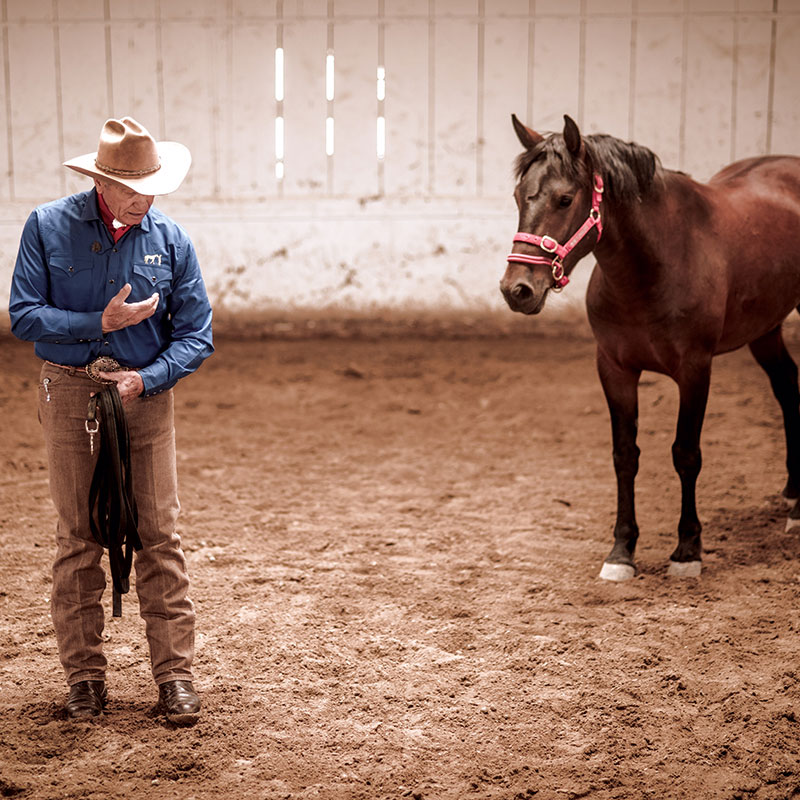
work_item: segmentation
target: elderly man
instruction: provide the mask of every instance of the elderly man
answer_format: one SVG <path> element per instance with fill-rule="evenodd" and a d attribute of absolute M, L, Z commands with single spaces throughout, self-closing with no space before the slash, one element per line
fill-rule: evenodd
<path fill-rule="evenodd" d="M 175 724 L 190 724 L 198 718 L 201 703 L 192 685 L 195 614 L 189 597 L 185 560 L 175 528 L 178 509 L 172 387 L 212 353 L 211 310 L 193 246 L 184 229 L 152 206 L 154 196 L 176 191 L 187 174 L 192 159 L 186 147 L 174 142 L 156 142 L 143 126 L 129 117 L 108 120 L 102 129 L 97 152 L 66 161 L 64 165 L 94 179 L 94 188 L 35 208 L 24 227 L 12 282 L 10 312 L 13 334 L 35 344 L 35 352 L 43 361 L 39 386 L 39 415 L 47 448 L 51 493 L 58 516 L 56 557 L 53 568 L 51 611 L 61 662 L 70 688 L 65 712 L 71 720 L 97 716 L 107 704 L 106 659 L 103 653 L 104 613 L 101 598 L 107 581 L 101 563 L 102 547 L 92 538 L 88 496 L 99 448 L 91 446 L 85 427 L 89 398 L 101 388 L 97 380 L 114 380 L 123 403 L 131 442 L 131 477 L 138 513 L 138 532 L 142 546 L 135 558 L 135 583 L 150 652 L 152 673 L 158 688 L 158 710 Z"/>

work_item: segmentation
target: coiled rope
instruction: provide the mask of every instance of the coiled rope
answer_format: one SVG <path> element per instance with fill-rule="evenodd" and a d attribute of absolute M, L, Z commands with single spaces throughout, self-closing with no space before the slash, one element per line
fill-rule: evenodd
<path fill-rule="evenodd" d="M 130 585 L 129 579 L 134 551 L 143 548 L 138 531 L 138 513 L 134 494 L 131 467 L 130 440 L 126 417 L 116 385 L 110 383 L 90 398 L 86 420 L 99 422 L 99 453 L 89 493 L 89 511 L 91 532 L 95 540 L 108 551 L 113 587 L 113 616 L 121 617 L 121 595 L 128 593 Z"/>

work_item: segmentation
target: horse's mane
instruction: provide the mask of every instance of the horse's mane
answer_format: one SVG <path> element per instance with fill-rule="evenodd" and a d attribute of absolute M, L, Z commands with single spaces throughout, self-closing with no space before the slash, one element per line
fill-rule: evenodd
<path fill-rule="evenodd" d="M 652 191 L 657 177 L 662 171 L 660 160 L 651 150 L 632 142 L 626 142 L 606 134 L 593 134 L 582 138 L 592 168 L 602 175 L 605 185 L 606 197 L 622 204 L 640 200 Z M 588 179 L 583 161 L 572 157 L 569 153 L 562 135 L 554 133 L 535 146 L 527 150 L 516 159 L 515 174 L 518 181 L 535 161 L 552 158 L 559 161 L 571 179 Z"/>

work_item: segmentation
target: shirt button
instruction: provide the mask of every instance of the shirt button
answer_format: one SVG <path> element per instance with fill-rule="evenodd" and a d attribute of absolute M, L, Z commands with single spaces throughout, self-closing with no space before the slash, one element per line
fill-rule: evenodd
<path fill-rule="evenodd" d="M 114 284 L 114 279 L 110 279 L 109 282 L 109 284 Z"/>

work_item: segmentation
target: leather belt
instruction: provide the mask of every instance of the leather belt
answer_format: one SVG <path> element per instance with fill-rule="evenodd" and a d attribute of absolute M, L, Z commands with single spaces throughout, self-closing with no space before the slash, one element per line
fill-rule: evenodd
<path fill-rule="evenodd" d="M 76 366 L 59 364 L 48 360 L 45 363 L 58 368 L 73 372 L 83 372 L 94 381 L 103 385 L 107 385 L 113 382 L 100 378 L 99 372 L 114 372 L 127 370 L 129 368 L 122 365 L 115 359 L 108 356 L 99 356 L 87 365 L 81 366 Z"/>

